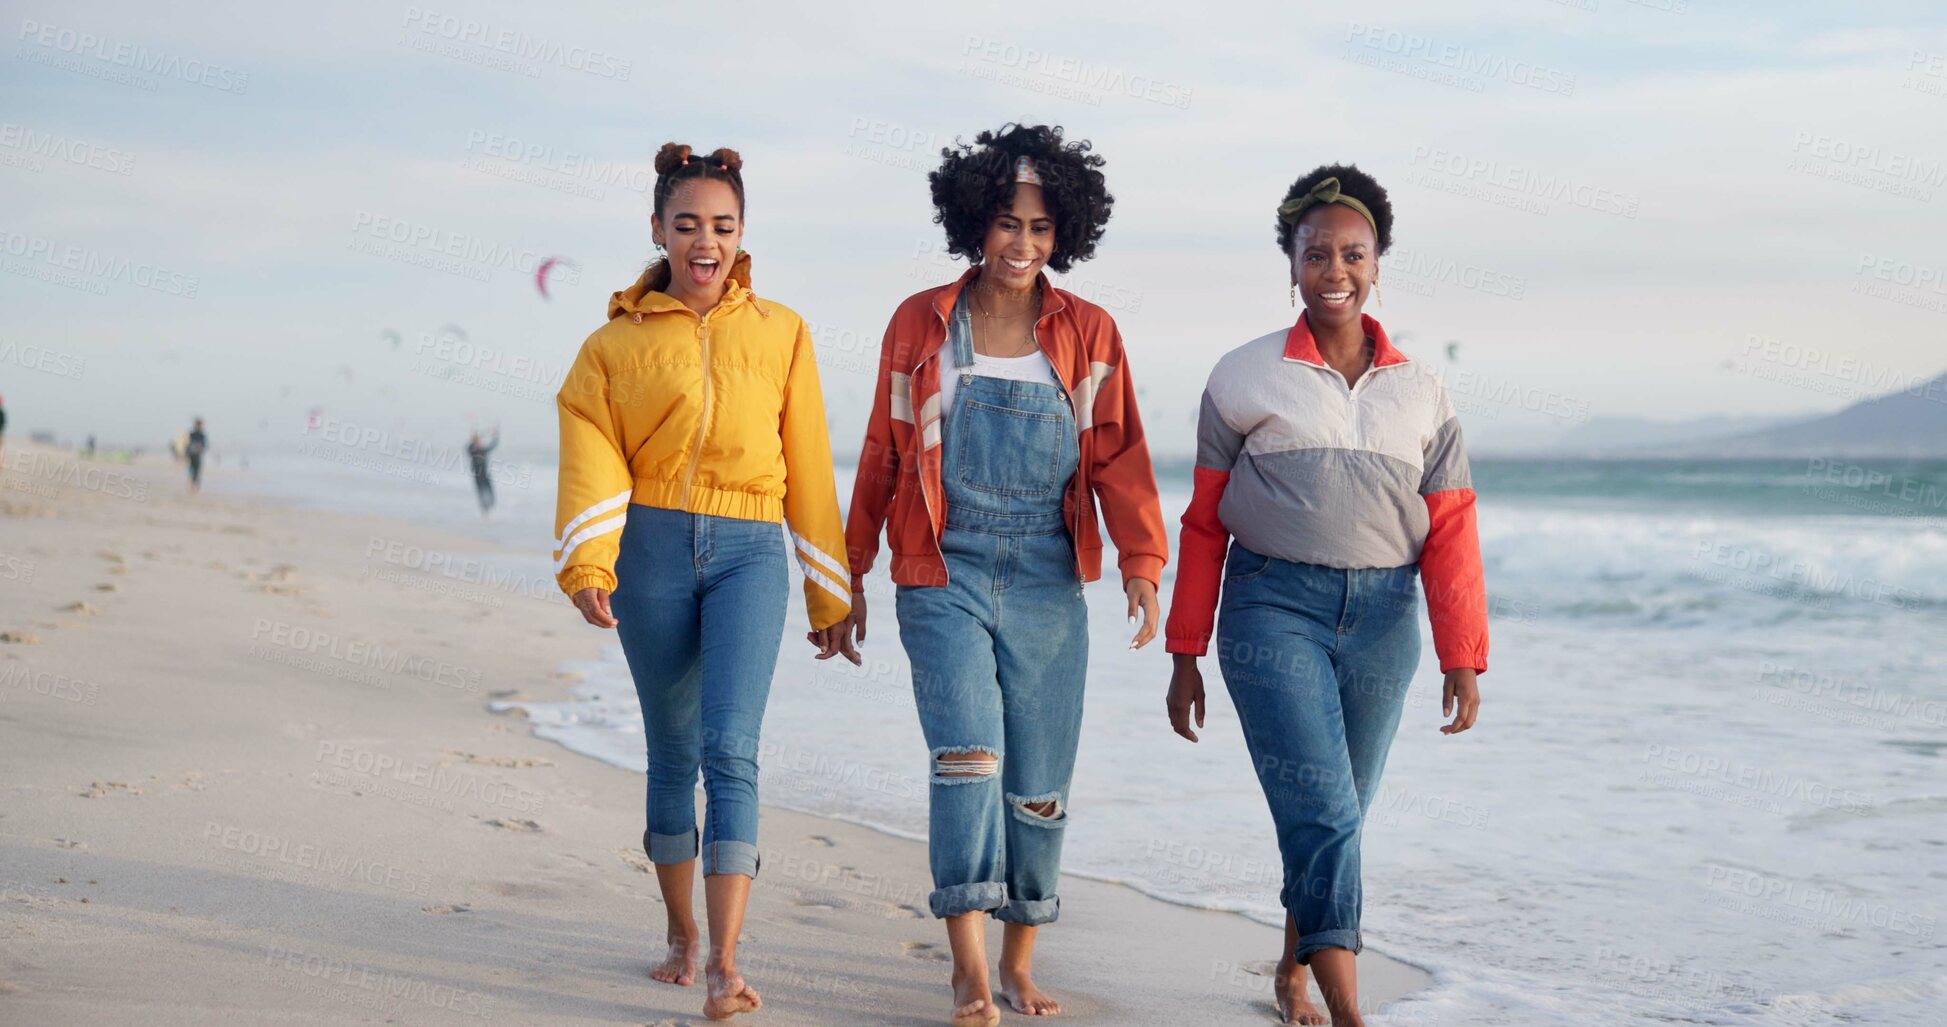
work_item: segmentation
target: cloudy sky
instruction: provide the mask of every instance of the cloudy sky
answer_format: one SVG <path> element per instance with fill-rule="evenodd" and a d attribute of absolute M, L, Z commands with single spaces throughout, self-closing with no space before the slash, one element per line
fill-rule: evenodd
<path fill-rule="evenodd" d="M 940 254 L 923 176 L 946 141 L 1012 120 L 1060 123 L 1104 154 L 1117 209 L 1101 252 L 1063 284 L 1104 304 L 1120 323 L 1159 453 L 1188 453 L 1197 394 L 1218 354 L 1288 322 L 1287 267 L 1272 238 L 1273 211 L 1289 181 L 1321 162 L 1357 162 L 1390 187 L 1397 213 L 1395 252 L 1383 264 L 1381 318 L 1409 354 L 1444 365 L 1477 446 L 1523 446 L 1599 417 L 1768 416 L 1825 411 L 1947 370 L 1947 20 L 1932 3 L 1781 5 L 1710 0 L 1511 0 L 1495 3 L 1225 4 L 1222 17 L 1181 4 L 1036 4 L 974 15 L 966 5 L 323 3 L 295 13 L 254 4 L 9 3 L 0 98 L 0 383 L 13 429 L 154 445 L 201 413 L 220 448 L 267 452 L 299 443 L 308 413 L 442 441 L 477 423 L 502 425 L 515 451 L 554 445 L 552 385 L 649 253 L 650 155 L 667 139 L 744 152 L 757 288 L 815 324 L 837 450 L 857 447 L 879 334 L 901 297 L 958 273 Z M 553 258 L 550 298 L 535 288 L 535 263 Z"/>

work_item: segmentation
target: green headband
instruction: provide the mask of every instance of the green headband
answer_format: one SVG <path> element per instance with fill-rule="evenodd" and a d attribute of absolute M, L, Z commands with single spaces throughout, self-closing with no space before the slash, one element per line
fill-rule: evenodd
<path fill-rule="evenodd" d="M 1316 205 L 1335 203 L 1345 205 L 1360 214 L 1373 226 L 1376 237 L 1378 232 L 1375 218 L 1365 204 L 1356 198 L 1342 193 L 1339 180 L 1335 177 L 1327 177 L 1319 182 L 1308 192 L 1290 200 L 1279 207 L 1278 212 L 1281 220 L 1295 226 L 1305 211 Z"/>

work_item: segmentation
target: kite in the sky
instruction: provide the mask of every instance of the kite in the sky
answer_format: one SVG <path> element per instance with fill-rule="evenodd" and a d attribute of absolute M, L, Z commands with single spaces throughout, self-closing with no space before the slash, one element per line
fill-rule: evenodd
<path fill-rule="evenodd" d="M 573 266 L 572 263 L 562 258 L 550 257 L 540 262 L 536 269 L 535 278 L 537 288 L 545 300 L 550 298 L 547 287 L 547 277 L 550 271 L 558 264 L 562 265 Z"/>

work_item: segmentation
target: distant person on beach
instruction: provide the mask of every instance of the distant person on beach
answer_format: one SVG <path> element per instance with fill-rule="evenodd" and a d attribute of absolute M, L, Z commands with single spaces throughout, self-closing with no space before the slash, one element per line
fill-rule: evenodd
<path fill-rule="evenodd" d="M 1393 213 L 1385 189 L 1355 166 L 1327 165 L 1299 177 L 1278 209 L 1277 240 L 1289 264 L 1292 302 L 1305 306 L 1294 325 L 1247 343 L 1218 360 L 1202 396 L 1193 497 L 1182 519 L 1179 568 L 1165 634 L 1175 664 L 1166 704 L 1173 729 L 1193 743 L 1204 723 L 1205 691 L 1197 660 L 1216 636 L 1219 664 L 1271 811 L 1284 863 L 1285 940 L 1275 979 L 1278 1009 L 1285 1024 L 1325 1024 L 1306 994 L 1305 967 L 1312 966 L 1335 1027 L 1360 1024 L 1354 956 L 1362 949 L 1360 839 L 1421 650 L 1415 618 L 1422 576 L 1435 647 L 1444 675 L 1442 733 L 1459 734 L 1475 724 L 1479 702 L 1476 677 L 1487 668 L 1488 623 L 1469 463 L 1453 406 L 1436 371 L 1396 350 L 1378 321 L 1360 311 L 1378 288 L 1379 258 L 1390 247 Z"/>
<path fill-rule="evenodd" d="M 96 454 L 97 448 L 95 435 L 91 434 L 86 437 L 82 455 L 88 458 L 93 458 Z"/>
<path fill-rule="evenodd" d="M 1089 635 L 1083 584 L 1101 576 L 1096 504 L 1115 544 L 1130 621 L 1142 615 L 1131 649 L 1148 644 L 1157 629 L 1156 585 L 1167 554 L 1167 534 L 1118 326 L 1102 308 L 1051 285 L 1043 268 L 1062 272 L 1094 255 L 1114 203 L 1088 141 L 1065 142 L 1060 127 L 1009 125 L 950 150 L 928 181 L 949 251 L 974 265 L 956 281 L 914 294 L 898 307 L 887 330 L 847 525 L 854 597 L 847 625 L 865 639 L 864 579 L 887 532 L 900 636 L 912 664 L 915 702 L 930 758 L 929 841 L 932 915 L 945 920 L 952 956 L 952 1025 L 988 1027 L 998 1022 L 984 938 L 988 915 L 1005 922 L 999 970 L 1001 996 L 1020 1014 L 1053 1016 L 1062 1006 L 1034 982 L 1032 959 L 1039 926 L 1054 922 L 1069 789 L 1079 739 Z"/>
<path fill-rule="evenodd" d="M 200 477 L 203 460 L 209 448 L 202 418 L 196 418 L 187 436 L 183 451 L 187 465 L 189 480 L 189 492 L 196 493 L 200 492 Z"/>
<path fill-rule="evenodd" d="M 0 395 L 0 459 L 4 459 L 5 449 L 5 440 L 6 416 L 4 401 L 4 397 Z"/>
<path fill-rule="evenodd" d="M 489 513 L 494 505 L 495 499 L 490 472 L 489 455 L 498 444 L 499 437 L 496 429 L 490 442 L 483 442 L 479 432 L 472 433 L 467 449 L 472 474 L 483 516 Z"/>
<path fill-rule="evenodd" d="M 740 156 L 727 148 L 705 155 L 671 142 L 656 154 L 652 228 L 661 257 L 629 288 L 612 295 L 608 323 L 587 339 L 558 394 L 561 440 L 556 553 L 558 582 L 590 624 L 617 629 L 641 704 L 647 748 L 647 849 L 667 910 L 667 956 L 650 971 L 655 980 L 691 985 L 703 954 L 692 905 L 692 884 L 701 858 L 710 935 L 704 1015 L 717 1020 L 759 1008 L 762 999 L 737 971 L 736 952 L 750 886 L 759 869 L 757 759 L 760 727 L 779 653 L 789 587 L 785 535 L 802 571 L 812 637 L 821 654 L 859 657 L 834 626 L 848 613 L 847 569 L 822 396 L 809 329 L 798 313 L 752 292 L 749 257 L 741 248 L 745 208 Z M 699 840 L 693 794 L 700 767 L 708 804 Z"/>

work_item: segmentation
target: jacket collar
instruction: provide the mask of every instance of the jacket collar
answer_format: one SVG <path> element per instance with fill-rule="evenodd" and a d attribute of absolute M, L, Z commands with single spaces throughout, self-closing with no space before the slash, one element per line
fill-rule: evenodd
<path fill-rule="evenodd" d="M 957 280 L 942 287 L 936 292 L 933 301 L 933 308 L 943 322 L 950 322 L 954 308 L 960 295 L 980 274 L 980 265 L 974 265 L 966 270 Z M 1066 304 L 1061 290 L 1054 288 L 1045 271 L 1038 274 L 1037 280 L 1043 297 L 1042 319 L 1065 308 Z"/>
<path fill-rule="evenodd" d="M 1327 366 L 1318 350 L 1305 312 L 1301 312 L 1297 321 L 1287 334 L 1283 355 L 1285 360 L 1301 362 L 1320 367 Z M 1408 362 L 1409 358 L 1394 348 L 1381 324 L 1371 316 L 1361 313 L 1361 321 L 1364 333 L 1374 341 L 1373 369 Z"/>
<path fill-rule="evenodd" d="M 660 261 L 644 270 L 632 287 L 612 293 L 609 309 L 609 318 L 631 314 L 638 323 L 643 315 L 690 309 L 679 300 L 665 292 L 651 287 L 652 281 L 663 270 Z M 725 292 L 715 310 L 727 310 L 748 299 L 761 315 L 768 317 L 768 311 L 756 298 L 750 287 L 751 254 L 743 252 L 733 262 Z"/>

